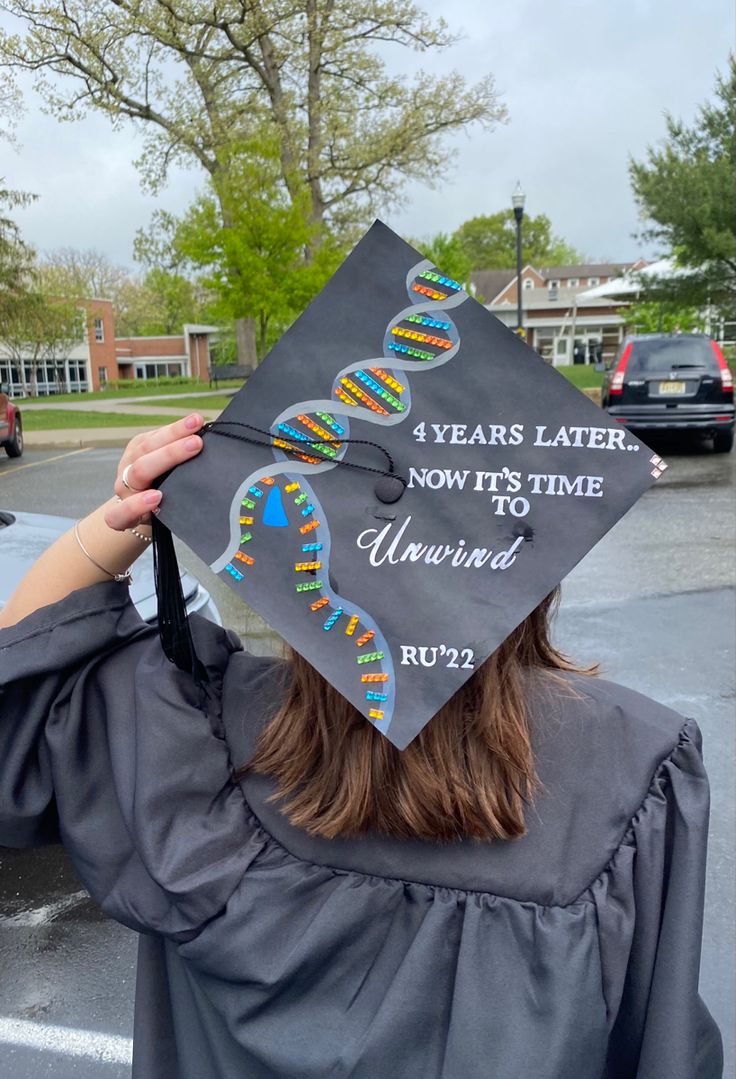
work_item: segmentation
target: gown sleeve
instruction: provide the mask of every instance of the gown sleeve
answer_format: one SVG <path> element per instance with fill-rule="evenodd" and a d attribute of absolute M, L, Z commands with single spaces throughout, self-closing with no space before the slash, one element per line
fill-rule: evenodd
<path fill-rule="evenodd" d="M 111 916 L 139 932 L 160 932 L 176 940 L 188 939 L 221 910 L 263 842 L 250 823 L 239 786 L 235 783 L 220 713 L 223 679 L 231 654 L 241 648 L 235 636 L 195 615 L 191 620 L 195 646 L 209 676 L 205 703 L 192 679 L 169 663 L 160 647 L 157 631 L 141 621 L 124 585 L 107 583 L 80 590 L 0 632 L 0 845 L 18 847 L 63 841 L 79 875 L 94 900 Z"/>
<path fill-rule="evenodd" d="M 606 1079 L 720 1079 L 724 1065 L 719 1030 L 698 993 L 709 807 L 709 789 L 701 755 L 701 737 L 696 723 L 690 719 L 683 725 L 676 748 L 657 770 L 648 793 L 607 870 L 592 887 L 598 913 L 610 1034 Z"/>

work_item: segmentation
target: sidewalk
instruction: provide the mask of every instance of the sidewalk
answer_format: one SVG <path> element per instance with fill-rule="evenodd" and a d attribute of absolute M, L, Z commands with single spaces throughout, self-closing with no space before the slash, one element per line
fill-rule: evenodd
<path fill-rule="evenodd" d="M 62 448 L 119 447 L 125 446 L 132 437 L 152 429 L 148 426 L 141 426 L 98 428 L 82 428 L 36 431 L 24 431 L 24 441 L 26 449 L 40 450 Z M 204 419 L 215 418 L 216 414 L 212 414 Z"/>
<path fill-rule="evenodd" d="M 84 448 L 97 447 L 122 447 L 134 436 L 151 430 L 155 425 L 142 423 L 137 425 L 103 427 L 56 429 L 33 431 L 24 430 L 24 441 L 27 449 Z M 172 421 L 181 418 L 185 413 L 181 410 L 161 408 L 148 410 L 148 414 L 159 415 L 171 415 Z M 219 416 L 221 410 L 199 410 L 205 421 L 214 420 Z M 146 415 L 146 409 L 134 410 L 136 415 Z"/>
<path fill-rule="evenodd" d="M 185 393 L 122 397 L 111 397 L 107 399 L 99 399 L 87 400 L 82 394 L 78 401 L 57 402 L 52 395 L 41 399 L 24 398 L 18 400 L 19 407 L 24 411 L 42 410 L 48 408 L 71 411 L 123 412 L 158 414 L 165 413 L 169 407 L 174 409 L 177 398 L 234 396 L 238 389 L 228 389 L 200 391 L 196 389 Z M 165 401 L 173 402 L 170 406 L 158 407 L 149 407 L 148 402 Z"/>
<path fill-rule="evenodd" d="M 51 408 L 65 411 L 80 412 L 88 411 L 112 413 L 134 417 L 157 416 L 171 416 L 172 421 L 181 417 L 191 410 L 176 406 L 177 397 L 187 396 L 210 397 L 235 394 L 236 390 L 207 391 L 190 395 L 163 394 L 142 398 L 128 397 L 119 399 L 66 402 L 53 402 L 53 398 L 45 398 L 44 403 L 24 402 L 20 406 L 23 412 L 38 411 Z M 137 434 L 150 430 L 155 424 L 137 423 L 132 418 L 130 426 L 93 427 L 89 428 L 80 427 L 34 431 L 24 430 L 25 445 L 29 449 L 83 448 L 98 447 L 121 447 Z M 205 421 L 217 419 L 221 409 L 198 409 Z M 151 401 L 167 401 L 166 405 L 150 405 Z"/>
<path fill-rule="evenodd" d="M 24 438 L 27 449 L 39 449 L 106 447 L 122 447 L 135 435 L 151 429 L 151 425 L 134 425 L 124 427 L 98 428 L 81 428 L 24 432 Z M 182 416 L 183 409 L 170 406 L 153 407 L 136 403 L 135 399 L 128 398 L 114 402 L 100 402 L 60 403 L 52 407 L 63 409 L 116 412 L 120 414 L 143 415 L 171 415 L 172 420 Z M 600 390 L 596 388 L 582 391 L 596 403 L 600 405 Z M 209 410 L 199 409 L 205 420 L 214 420 L 220 414 L 220 410 Z M 158 397 L 145 397 L 146 401 L 175 399 L 176 395 L 162 395 Z M 23 404 L 23 410 L 42 409 L 50 405 Z M 217 392 L 207 391 L 196 396 L 218 396 Z"/>

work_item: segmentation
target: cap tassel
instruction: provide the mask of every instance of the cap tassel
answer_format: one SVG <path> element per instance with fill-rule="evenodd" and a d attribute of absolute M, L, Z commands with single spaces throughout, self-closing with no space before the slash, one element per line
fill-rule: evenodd
<path fill-rule="evenodd" d="M 164 654 L 178 669 L 191 674 L 200 690 L 204 693 L 204 684 L 209 680 L 206 669 L 197 656 L 192 636 L 181 583 L 181 578 L 172 533 L 154 514 L 151 519 L 154 574 L 158 608 L 158 627 L 161 644 Z"/>

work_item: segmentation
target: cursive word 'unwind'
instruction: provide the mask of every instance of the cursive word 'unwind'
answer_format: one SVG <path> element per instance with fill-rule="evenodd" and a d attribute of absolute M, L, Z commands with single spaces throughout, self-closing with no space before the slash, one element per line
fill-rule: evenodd
<path fill-rule="evenodd" d="M 428 565 L 438 565 L 447 561 L 451 567 L 468 569 L 489 566 L 491 570 L 506 570 L 514 563 L 519 548 L 523 542 L 523 537 L 519 537 L 506 549 L 495 552 L 491 549 L 483 547 L 468 548 L 464 539 L 458 539 L 454 547 L 443 544 L 429 544 L 421 542 L 405 542 L 404 538 L 412 519 L 410 514 L 392 536 L 396 522 L 390 522 L 381 529 L 372 528 L 364 530 L 357 538 L 356 543 L 361 550 L 370 550 L 369 561 L 375 567 L 387 562 L 394 565 L 403 562 L 422 562 Z"/>

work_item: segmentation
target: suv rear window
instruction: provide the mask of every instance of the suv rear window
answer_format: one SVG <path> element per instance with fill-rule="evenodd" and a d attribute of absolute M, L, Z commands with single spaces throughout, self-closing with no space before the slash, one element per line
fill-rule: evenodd
<path fill-rule="evenodd" d="M 709 339 L 704 337 L 675 336 L 667 337 L 635 340 L 627 367 L 628 372 L 658 372 L 690 367 L 718 370 L 717 360 Z"/>

